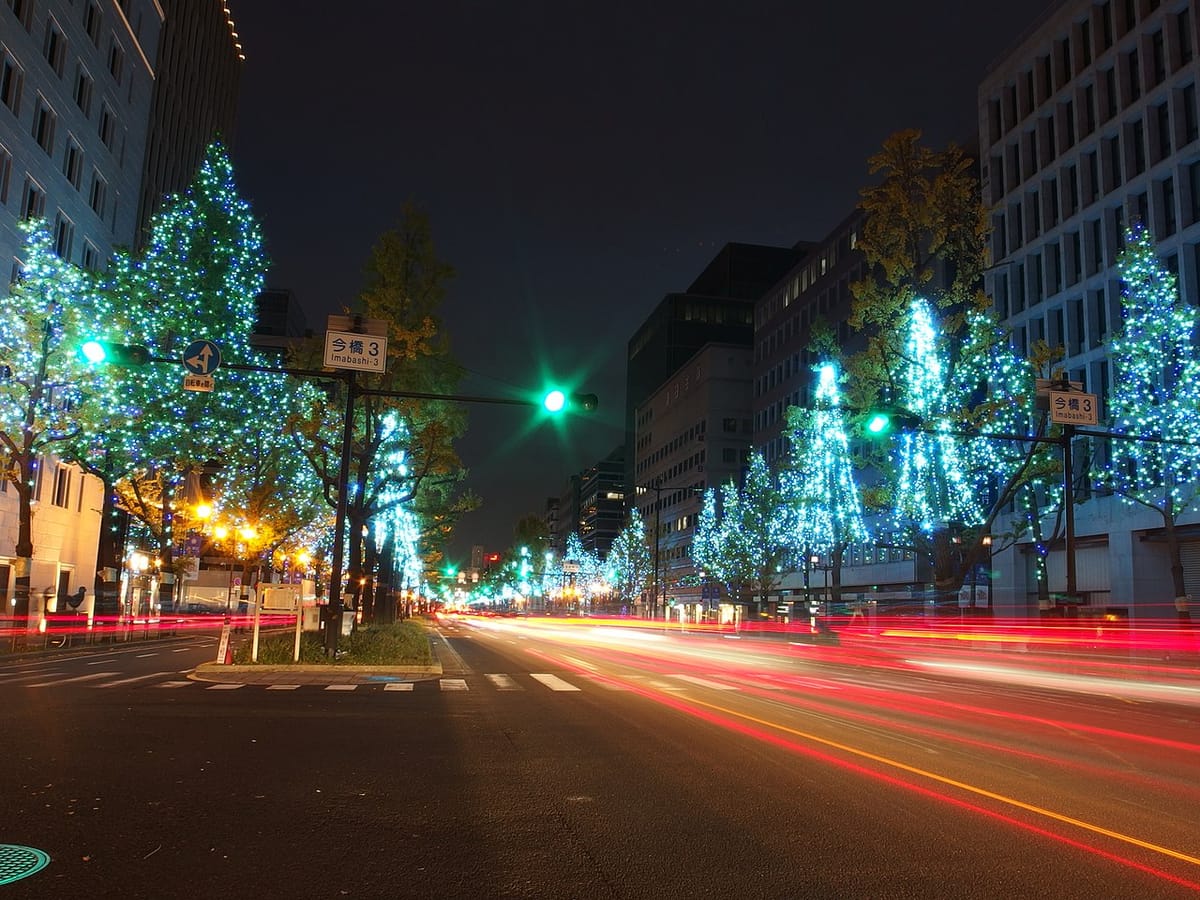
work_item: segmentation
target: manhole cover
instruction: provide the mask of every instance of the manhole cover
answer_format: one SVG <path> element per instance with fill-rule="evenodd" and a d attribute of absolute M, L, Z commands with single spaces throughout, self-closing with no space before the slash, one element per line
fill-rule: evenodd
<path fill-rule="evenodd" d="M 50 857 L 44 852 L 34 848 L 24 846 L 7 844 L 0 844 L 0 886 L 20 880 L 34 874 L 44 868 L 50 862 Z"/>

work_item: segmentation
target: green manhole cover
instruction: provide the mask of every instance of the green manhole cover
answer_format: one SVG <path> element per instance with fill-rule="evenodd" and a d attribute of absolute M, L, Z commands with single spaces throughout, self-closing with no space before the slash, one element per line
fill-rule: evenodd
<path fill-rule="evenodd" d="M 0 844 L 0 886 L 20 880 L 36 873 L 45 867 L 50 862 L 50 857 L 44 852 L 34 848 L 24 846 L 7 844 Z"/>

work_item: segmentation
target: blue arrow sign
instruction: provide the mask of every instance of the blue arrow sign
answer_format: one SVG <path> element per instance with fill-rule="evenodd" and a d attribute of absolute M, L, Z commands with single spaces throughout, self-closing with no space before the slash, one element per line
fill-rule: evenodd
<path fill-rule="evenodd" d="M 191 373 L 199 375 L 209 375 L 217 369 L 221 362 L 221 354 L 217 345 L 211 341 L 203 340 L 196 340 L 189 344 L 183 353 L 183 364 Z"/>

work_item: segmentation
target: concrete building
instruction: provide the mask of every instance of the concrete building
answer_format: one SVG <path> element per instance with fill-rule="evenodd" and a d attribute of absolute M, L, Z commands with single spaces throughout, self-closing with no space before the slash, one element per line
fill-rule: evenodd
<path fill-rule="evenodd" d="M 604 560 L 614 540 L 624 526 L 625 513 L 624 490 L 624 444 L 612 449 L 608 455 L 580 474 L 579 487 L 579 523 L 578 530 L 583 548 Z"/>
<path fill-rule="evenodd" d="M 1164 263 L 1179 276 L 1180 293 L 1190 305 L 1200 303 L 1200 113 L 1196 104 L 1200 65 L 1197 4 L 1192 0 L 1060 0 L 989 71 L 978 92 L 983 199 L 992 209 L 992 266 L 985 287 L 1022 351 L 1041 339 L 1065 349 L 1064 370 L 1099 398 L 1101 424 L 1113 377 L 1108 343 L 1120 321 L 1121 302 L 1116 263 L 1126 226 L 1138 218 L 1151 228 Z M 1083 478 L 1076 515 L 1078 598 L 1085 610 L 1119 609 L 1137 617 L 1174 617 L 1175 608 L 1159 517 L 1110 497 L 1091 495 Z M 1037 613 L 1031 545 L 1027 540 L 995 559 L 997 612 Z M 1186 518 L 1185 576 L 1192 593 L 1200 592 L 1200 532 L 1195 514 Z M 1065 593 L 1065 552 L 1058 546 L 1048 559 L 1051 592 Z"/>
<path fill-rule="evenodd" d="M 666 295 L 629 340 L 627 351 L 625 444 L 626 478 L 626 496 L 630 496 L 634 487 L 634 443 L 636 410 L 706 344 L 713 341 L 751 346 L 753 331 L 753 304 L 793 263 L 798 249 L 732 243 L 725 246 L 685 292 Z"/>
<path fill-rule="evenodd" d="M 636 486 L 632 499 L 655 538 L 658 603 L 650 602 L 661 617 L 664 603 L 694 604 L 700 598 L 700 586 L 680 584 L 697 573 L 691 558 L 691 546 L 706 487 L 739 481 L 749 459 L 752 438 L 750 408 L 753 359 L 751 349 L 743 344 L 711 342 L 698 351 L 636 409 L 634 474 Z"/>
<path fill-rule="evenodd" d="M 51 228 L 60 258 L 89 269 L 103 270 L 115 246 L 137 246 L 148 217 L 156 211 L 163 195 L 181 190 L 192 180 L 204 148 L 217 132 L 232 134 L 242 53 L 226 3 L 214 0 L 10 0 L 0 6 L 0 256 L 7 279 L 0 279 L 0 306 L 20 270 L 24 241 L 17 224 L 25 218 L 43 217 Z M 49 457 L 41 461 L 37 483 L 31 616 L 80 587 L 102 586 L 113 594 L 117 558 L 100 544 L 102 511 L 106 500 L 100 480 Z M 0 480 L 0 590 L 7 602 L 12 590 L 18 506 L 6 480 Z"/>

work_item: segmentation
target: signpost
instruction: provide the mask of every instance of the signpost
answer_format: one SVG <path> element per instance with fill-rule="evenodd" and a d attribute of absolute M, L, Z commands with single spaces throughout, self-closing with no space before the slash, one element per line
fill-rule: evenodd
<path fill-rule="evenodd" d="M 182 361 L 188 373 L 184 376 L 183 385 L 184 390 L 210 392 L 214 390 L 215 384 L 212 374 L 221 365 L 221 354 L 218 346 L 209 340 L 194 340 L 184 350 Z"/>
<path fill-rule="evenodd" d="M 1098 425 L 1098 410 L 1097 395 L 1074 391 L 1049 390 L 1049 400 L 1050 422 L 1067 425 Z"/>

